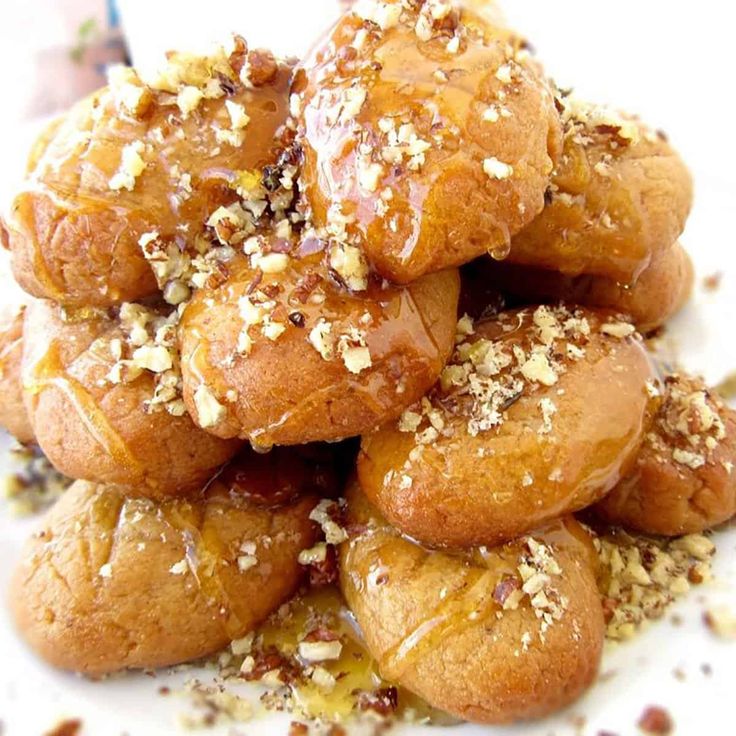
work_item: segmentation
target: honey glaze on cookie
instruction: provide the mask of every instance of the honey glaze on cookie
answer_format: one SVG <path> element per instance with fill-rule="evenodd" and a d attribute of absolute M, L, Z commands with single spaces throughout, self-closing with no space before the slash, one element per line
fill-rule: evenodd
<path fill-rule="evenodd" d="M 58 123 L 46 132 L 34 151 L 25 186 L 15 199 L 4 233 L 13 256 L 14 275 L 23 288 L 34 295 L 77 306 L 103 306 L 141 299 L 155 293 L 160 282 L 150 266 L 152 241 L 158 239 L 176 247 L 180 255 L 201 255 L 209 249 L 207 223 L 218 207 L 231 207 L 243 199 L 257 199 L 243 194 L 243 177 L 260 178 L 260 171 L 276 162 L 285 132 L 291 67 L 264 50 L 249 50 L 243 39 L 237 36 L 208 56 L 169 53 L 164 69 L 145 80 L 132 68 L 111 67 L 108 86 L 80 102 Z M 256 228 L 265 209 L 255 208 L 241 213 Z"/>
<path fill-rule="evenodd" d="M 319 472 L 296 461 L 297 471 L 286 478 L 269 466 L 278 458 L 254 457 L 246 451 L 243 465 L 238 460 L 198 491 L 183 498 L 152 499 L 135 496 L 117 486 L 76 481 L 46 515 L 41 529 L 30 539 L 14 578 L 12 608 L 20 631 L 41 656 L 56 666 L 94 676 L 130 668 L 141 669 L 166 666 L 207 656 L 250 632 L 298 590 L 306 570 L 298 562 L 300 551 L 316 544 L 316 526 L 309 517 L 318 501 L 309 491 L 323 487 Z"/>
<path fill-rule="evenodd" d="M 225 265 L 219 284 L 199 290 L 184 311 L 179 329 L 185 401 L 199 426 L 221 437 L 241 436 L 260 446 L 340 439 L 359 434 L 394 416 L 422 394 L 439 374 L 451 350 L 460 278 L 455 270 L 429 275 L 405 287 L 394 287 L 370 272 L 360 250 L 333 241 L 328 232 L 307 231 L 299 237 L 253 236 L 242 245 L 246 255 L 237 255 Z"/>
<path fill-rule="evenodd" d="M 595 580 L 596 556 L 591 537 L 572 517 L 562 518 L 506 544 L 461 552 L 431 551 L 400 535 L 368 502 L 355 485 L 347 493 L 349 523 L 355 529 L 340 550 L 340 585 L 383 675 L 398 682 L 454 716 L 481 723 L 505 723 L 553 712 L 582 692 L 596 675 L 603 642 L 603 613 Z"/>
<path fill-rule="evenodd" d="M 663 257 L 682 232 L 692 204 L 692 181 L 688 169 L 661 131 L 654 131 L 636 117 L 605 107 L 581 101 L 571 96 L 563 96 L 558 100 L 564 127 L 564 147 L 546 195 L 546 206 L 540 215 L 514 238 L 508 258 L 511 262 L 555 270 L 570 276 L 584 274 L 601 276 L 630 286 L 651 263 Z"/>
<path fill-rule="evenodd" d="M 467 547 L 498 544 L 512 539 L 556 517 L 584 508 L 603 496 L 630 471 L 657 402 L 651 392 L 657 376 L 633 326 L 611 313 L 564 306 L 542 306 L 501 312 L 496 318 L 475 323 L 466 316 L 458 322 L 455 352 L 432 390 L 394 422 L 363 436 L 357 470 L 364 491 L 391 523 L 413 538 L 432 546 Z"/>
<path fill-rule="evenodd" d="M 89 345 L 104 329 L 108 316 L 106 311 L 81 309 L 65 312 L 62 320 L 82 328 L 72 337 L 67 333 L 68 342 L 61 340 L 52 340 L 45 344 L 41 341 L 31 342 L 26 350 L 23 374 L 23 386 L 30 412 L 34 412 L 43 391 L 53 386 L 65 396 L 92 437 L 115 461 L 128 468 L 133 480 L 142 476 L 142 465 L 117 430 L 110 424 L 95 398 L 68 370 L 76 351 L 74 346 L 79 346 L 80 351 Z"/>
<path fill-rule="evenodd" d="M 177 311 L 164 306 L 146 306 L 126 303 L 115 309 L 65 309 L 45 300 L 33 300 L 26 310 L 26 328 L 31 336 L 25 344 L 22 365 L 24 401 L 40 447 L 58 469 L 71 477 L 127 486 L 134 495 L 144 490 L 150 496 L 179 495 L 201 485 L 238 450 L 239 443 L 215 438 L 193 425 L 182 399 L 176 331 Z"/>
<path fill-rule="evenodd" d="M 522 41 L 471 12 L 436 0 L 409 2 L 368 2 L 357 3 L 296 73 L 292 97 L 292 113 L 299 123 L 298 136 L 304 147 L 303 189 L 315 222 L 321 226 L 335 218 L 346 218 L 348 240 L 362 248 L 380 275 L 405 284 L 423 274 L 463 263 L 489 250 L 505 256 L 512 236 L 539 212 L 559 148 L 560 124 L 550 90 Z"/>

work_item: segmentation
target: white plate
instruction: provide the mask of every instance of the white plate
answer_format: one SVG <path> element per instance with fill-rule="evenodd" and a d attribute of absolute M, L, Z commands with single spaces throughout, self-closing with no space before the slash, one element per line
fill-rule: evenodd
<path fill-rule="evenodd" d="M 670 132 L 694 169 L 698 200 L 684 239 L 697 264 L 698 284 L 693 302 L 670 327 L 684 365 L 715 382 L 736 368 L 736 248 L 732 218 L 736 203 L 736 149 L 730 144 L 733 114 L 729 28 L 727 5 L 706 0 L 697 5 L 669 3 L 664 18 L 661 3 L 621 0 L 614 5 L 576 0 L 515 0 L 509 15 L 533 39 L 549 68 L 565 82 L 576 79 L 582 92 L 638 110 Z M 705 607 L 724 603 L 736 612 L 736 529 L 718 532 L 715 583 L 699 588 L 672 609 L 684 622 L 676 627 L 668 620 L 653 626 L 631 643 L 607 649 L 602 670 L 609 675 L 568 711 L 546 721 L 510 728 L 463 726 L 450 729 L 406 727 L 401 733 L 421 734 L 560 736 L 608 731 L 623 736 L 637 733 L 636 721 L 646 705 L 664 705 L 674 717 L 678 736 L 733 734 L 731 693 L 736 676 L 736 646 L 714 638 L 701 621 Z M 43 733 L 62 718 L 81 718 L 85 736 L 150 736 L 176 733 L 176 715 L 190 710 L 188 701 L 175 695 L 163 696 L 157 692 L 164 683 L 175 689 L 187 677 L 198 676 L 207 681 L 212 673 L 191 671 L 173 676 L 128 675 L 96 683 L 51 670 L 35 658 L 15 635 L 4 606 L 0 608 L 0 714 L 7 736 L 31 736 Z M 5 506 L 0 504 L 0 588 L 5 589 L 22 542 L 36 521 L 11 519 Z M 290 718 L 273 716 L 241 726 L 228 725 L 206 732 L 213 736 L 241 734 L 260 736 L 286 733 Z M 290 22 L 282 27 L 296 49 L 300 15 L 315 8 L 302 0 L 281 0 L 291 6 Z M 211 3 L 177 3 L 176 26 L 198 23 L 198 14 L 211 12 Z M 725 273 L 718 292 L 702 290 L 702 277 L 719 271 Z M 262 25 L 268 8 L 242 3 Z M 703 664 L 712 668 L 712 676 L 704 673 Z M 158 35 L 166 28 L 155 23 Z"/>

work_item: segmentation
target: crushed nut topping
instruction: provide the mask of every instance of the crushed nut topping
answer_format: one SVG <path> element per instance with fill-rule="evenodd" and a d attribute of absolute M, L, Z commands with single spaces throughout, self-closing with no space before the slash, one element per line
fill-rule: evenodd
<path fill-rule="evenodd" d="M 204 428 L 216 426 L 226 416 L 226 409 L 224 405 L 220 403 L 214 394 L 205 384 L 201 384 L 197 388 L 194 394 L 194 402 L 197 412 L 199 425 Z"/>
<path fill-rule="evenodd" d="M 329 544 L 336 545 L 348 539 L 347 531 L 335 520 L 339 519 L 342 512 L 338 502 L 323 498 L 310 514 L 309 518 L 319 524 L 325 536 L 325 541 Z"/>
<path fill-rule="evenodd" d="M 610 108 L 582 101 L 569 94 L 559 101 L 562 108 L 562 118 L 566 136 L 572 137 L 575 142 L 584 146 L 591 142 L 594 135 L 605 135 L 611 138 L 612 147 L 635 145 L 643 138 L 652 139 L 656 135 L 637 119 L 620 113 Z"/>
<path fill-rule="evenodd" d="M 357 0 L 351 11 L 364 20 L 369 21 L 375 24 L 383 31 L 385 31 L 396 26 L 399 22 L 403 10 L 402 5 L 398 2 L 381 2 L 377 0 Z"/>
<path fill-rule="evenodd" d="M 185 683 L 185 692 L 189 697 L 192 708 L 190 712 L 180 714 L 178 720 L 181 727 L 191 730 L 235 722 L 244 723 L 252 720 L 254 709 L 251 703 L 240 695 L 227 689 L 222 684 L 206 685 L 193 678 Z"/>
<path fill-rule="evenodd" d="M 311 330 L 308 337 L 310 343 L 321 356 L 325 360 L 332 360 L 334 349 L 334 341 L 332 337 L 332 324 L 322 318 Z"/>
<path fill-rule="evenodd" d="M 454 429 L 442 418 L 455 414 L 467 417 L 467 432 L 474 436 L 498 426 L 504 422 L 505 411 L 523 395 L 542 387 L 554 386 L 566 368 L 560 357 L 564 353 L 569 361 L 579 361 L 585 354 L 584 346 L 587 342 L 591 329 L 587 319 L 564 307 L 539 306 L 531 315 L 533 326 L 528 339 L 517 343 L 476 337 L 472 320 L 466 315 L 458 322 L 455 352 L 441 374 L 439 383 L 422 401 L 406 410 L 399 421 L 399 429 L 404 432 L 415 432 L 418 444 L 432 444 L 440 435 L 450 436 Z M 540 407 L 542 416 L 539 432 L 544 435 L 551 430 L 552 417 L 557 409 L 549 399 Z M 517 324 L 504 324 L 509 317 L 501 316 L 504 331 L 514 330 Z M 562 344 L 568 347 L 574 344 L 576 351 L 559 350 Z M 528 313 L 522 311 L 519 320 L 529 317 Z"/>
<path fill-rule="evenodd" d="M 119 309 L 118 318 L 122 339 L 105 340 L 103 344 L 97 343 L 92 347 L 107 352 L 114 362 L 106 377 L 107 381 L 112 384 L 128 383 L 136 380 L 144 371 L 154 375 L 154 394 L 144 403 L 147 411 L 165 410 L 174 416 L 182 416 L 186 411 L 181 397 L 182 383 L 179 362 L 180 358 L 176 338 L 176 329 L 180 313 L 175 310 L 167 315 L 139 304 L 125 303 Z"/>
<path fill-rule="evenodd" d="M 141 141 L 136 141 L 123 147 L 121 154 L 121 162 L 118 170 L 109 181 L 109 189 L 116 191 L 123 189 L 131 191 L 135 188 L 136 179 L 142 174 L 146 167 L 146 163 L 141 155 L 145 150 L 145 144 Z"/>
<path fill-rule="evenodd" d="M 525 537 L 517 563 L 516 575 L 504 575 L 493 590 L 493 598 L 505 612 L 517 610 L 523 602 L 528 602 L 540 624 L 538 635 L 541 642 L 545 642 L 546 633 L 555 621 L 562 619 L 569 603 L 566 597 L 560 594 L 554 581 L 561 576 L 562 571 L 555 557 L 554 549 L 532 537 Z M 525 632 L 522 636 L 522 644 L 523 652 L 527 650 L 532 640 L 531 632 Z M 483 559 L 489 551 L 482 546 L 478 552 Z"/>
<path fill-rule="evenodd" d="M 503 162 L 494 157 L 489 157 L 484 159 L 483 164 L 483 168 L 484 172 L 489 178 L 499 180 L 510 178 L 514 172 L 513 166 Z"/>
<path fill-rule="evenodd" d="M 349 289 L 356 291 L 366 290 L 369 267 L 361 249 L 355 246 L 344 243 L 335 243 L 330 250 L 329 261 L 330 265 Z"/>
<path fill-rule="evenodd" d="M 44 455 L 37 449 L 20 445 L 12 445 L 9 451 L 11 473 L 3 477 L 1 494 L 7 501 L 11 512 L 17 516 L 27 516 L 46 509 L 56 501 L 73 481 L 62 475 L 52 466 Z"/>
<path fill-rule="evenodd" d="M 726 435 L 726 428 L 722 417 L 724 405 L 718 396 L 707 389 L 702 381 L 674 374 L 665 378 L 665 392 L 664 401 L 656 417 L 654 429 L 646 435 L 645 442 L 661 459 L 670 458 L 683 467 L 695 471 L 713 461 L 713 455 Z"/>
<path fill-rule="evenodd" d="M 150 89 L 143 83 L 138 74 L 134 69 L 119 64 L 108 67 L 107 72 L 107 77 L 109 88 L 119 112 L 137 118 L 142 117 L 153 102 L 153 96 Z"/>
<path fill-rule="evenodd" d="M 716 548 L 709 538 L 699 533 L 672 539 L 662 539 L 640 535 L 634 535 L 618 529 L 613 529 L 593 539 L 601 563 L 599 583 L 604 599 L 604 609 L 607 620 L 607 637 L 616 640 L 630 639 L 646 621 L 660 619 L 672 602 L 689 591 L 692 584 L 698 584 L 711 579 L 710 563 Z"/>

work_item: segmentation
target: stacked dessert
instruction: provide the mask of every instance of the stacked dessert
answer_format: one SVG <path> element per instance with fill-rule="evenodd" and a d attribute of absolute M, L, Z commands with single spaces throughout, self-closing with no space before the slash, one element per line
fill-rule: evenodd
<path fill-rule="evenodd" d="M 457 717 L 489 724 L 543 716 L 575 700 L 596 677 L 604 636 L 604 601 L 595 528 L 610 524 L 660 536 L 697 533 L 730 518 L 736 510 L 736 416 L 697 379 L 669 372 L 648 354 L 642 335 L 657 329 L 687 301 L 694 274 L 679 240 L 691 203 L 691 177 L 667 139 L 632 116 L 575 99 L 554 86 L 524 40 L 481 3 L 462 8 L 444 0 L 360 0 L 301 63 L 280 60 L 237 37 L 205 58 L 174 52 L 155 79 L 121 67 L 110 69 L 110 84 L 52 123 L 32 151 L 26 182 L 13 203 L 2 236 L 28 302 L 3 336 L 3 423 L 23 442 L 36 443 L 57 469 L 75 480 L 31 539 L 15 578 L 11 601 L 20 633 L 51 664 L 92 675 L 192 661 L 241 641 L 304 586 L 337 581 L 382 677 Z M 314 626 L 301 638 L 298 656 L 326 693 L 340 680 L 338 636 Z"/>

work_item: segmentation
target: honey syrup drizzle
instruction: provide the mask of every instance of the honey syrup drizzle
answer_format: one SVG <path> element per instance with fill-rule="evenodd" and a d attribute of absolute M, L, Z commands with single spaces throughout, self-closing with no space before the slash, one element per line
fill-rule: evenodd
<path fill-rule="evenodd" d="M 335 680 L 334 688 L 328 691 L 318 685 L 308 676 L 289 683 L 295 710 L 306 718 L 343 722 L 361 712 L 361 694 L 379 693 L 394 689 L 397 706 L 390 717 L 414 722 L 451 723 L 450 717 L 434 709 L 414 694 L 382 677 L 377 662 L 368 651 L 357 626 L 338 589 L 332 586 L 309 590 L 294 600 L 260 627 L 256 636 L 257 646 L 265 650 L 275 648 L 285 657 L 296 662 L 302 670 L 309 664 L 299 658 L 299 644 L 308 633 L 316 628 L 325 628 L 339 637 L 342 647 L 339 658 L 318 663 L 319 667 L 324 668 Z"/>
<path fill-rule="evenodd" d="M 37 405 L 41 392 L 47 388 L 54 387 L 61 391 L 69 401 L 92 438 L 100 445 L 111 458 L 131 472 L 131 483 L 141 479 L 144 474 L 143 467 L 120 434 L 110 423 L 95 399 L 80 382 L 68 374 L 62 362 L 59 343 L 52 340 L 43 356 L 33 364 L 30 373 L 24 377 L 24 388 L 32 394 L 34 405 Z"/>
<path fill-rule="evenodd" d="M 367 297 L 342 295 L 329 285 L 323 285 L 325 301 L 318 304 L 307 303 L 295 305 L 306 317 L 308 326 L 314 325 L 320 317 L 341 325 L 346 334 L 350 327 L 358 327 L 357 319 L 370 313 L 372 326 L 366 330 L 366 340 L 370 349 L 373 363 L 371 369 L 358 376 L 345 375 L 342 379 L 367 410 L 378 417 L 384 417 L 388 409 L 395 404 L 396 384 L 386 376 L 392 371 L 382 370 L 385 359 L 391 360 L 391 345 L 411 343 L 413 351 L 427 362 L 443 363 L 445 356 L 410 287 L 374 288 Z M 221 309 L 232 307 L 232 319 L 241 320 L 235 309 L 239 299 L 244 296 L 251 278 L 249 269 L 241 262 L 233 271 L 228 282 L 212 293 L 210 299 L 190 303 L 184 314 L 181 327 L 193 341 L 187 352 L 182 354 L 182 363 L 190 373 L 195 386 L 207 386 L 220 398 L 227 395 L 229 386 L 225 366 L 230 362 L 213 355 L 216 344 L 208 327 L 206 317 L 213 303 Z M 309 394 L 277 416 L 248 432 L 249 439 L 263 446 L 273 445 L 273 435 L 303 417 L 307 422 L 314 407 L 320 408 L 334 391 L 334 384 L 329 384 Z M 295 286 L 303 272 L 310 273 L 318 258 L 311 257 L 301 262 L 295 259 L 291 271 L 277 280 Z M 295 307 L 288 297 L 279 304 L 279 309 L 287 310 Z M 240 410 L 226 401 L 225 406 L 229 414 Z M 236 361 L 248 360 L 251 356 L 235 356 Z M 287 323 L 286 330 L 299 330 Z M 308 332 L 303 330 L 305 342 Z"/>
<path fill-rule="evenodd" d="M 390 680 L 399 680 L 425 653 L 438 647 L 445 638 L 475 626 L 488 627 L 495 622 L 503 607 L 491 594 L 504 576 L 517 574 L 514 565 L 503 556 L 481 547 L 465 553 L 436 552 L 420 547 L 414 542 L 402 536 L 394 528 L 384 527 L 367 532 L 379 536 L 369 558 L 346 563 L 348 567 L 359 569 L 360 587 L 368 594 L 375 585 L 371 580 L 372 570 L 391 567 L 383 563 L 397 553 L 395 544 L 406 545 L 406 552 L 416 554 L 416 569 L 436 555 L 451 554 L 464 564 L 460 576 L 448 582 L 448 589 L 439 603 L 420 624 L 401 636 L 393 646 L 381 654 L 379 661 L 381 673 Z M 562 521 L 551 525 L 536 536 L 555 550 L 562 551 L 581 559 L 587 557 L 594 566 L 597 559 L 592 540 L 582 528 Z"/>
<path fill-rule="evenodd" d="M 63 291 L 55 280 L 46 262 L 41 243 L 38 237 L 32 203 L 33 190 L 27 190 L 19 194 L 14 205 L 11 227 L 16 237 L 29 239 L 31 246 L 31 263 L 34 277 L 40 284 L 46 292 L 47 296 L 61 301 L 65 295 Z M 25 227 L 19 223 L 29 223 Z M 19 226 L 23 231 L 17 230 Z"/>
<path fill-rule="evenodd" d="M 22 334 L 21 336 L 6 344 L 0 351 L 0 379 L 4 378 L 8 363 L 14 352 L 22 342 Z"/>
<path fill-rule="evenodd" d="M 210 607 L 222 621 L 223 630 L 229 640 L 242 636 L 244 625 L 237 615 L 235 606 L 231 605 L 229 595 L 218 573 L 219 564 L 227 557 L 227 551 L 216 534 L 208 530 L 206 515 L 200 505 L 174 502 L 169 507 L 165 516 L 166 523 L 179 534 L 184 545 L 184 555 L 190 572 Z"/>
<path fill-rule="evenodd" d="M 480 625 L 487 621 L 500 607 L 488 593 L 498 582 L 498 577 L 490 571 L 482 572 L 477 571 L 472 582 L 447 595 L 440 605 L 433 611 L 431 616 L 402 638 L 400 642 L 381 656 L 381 669 L 390 679 L 397 680 L 416 662 L 421 659 L 423 653 L 436 647 L 450 634 L 460 634 L 464 628 Z"/>

